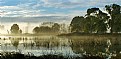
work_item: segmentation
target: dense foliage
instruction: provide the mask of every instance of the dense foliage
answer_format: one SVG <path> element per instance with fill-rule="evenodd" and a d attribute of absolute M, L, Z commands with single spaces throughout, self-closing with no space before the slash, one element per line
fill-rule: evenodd
<path fill-rule="evenodd" d="M 33 31 L 35 34 L 46 33 L 58 33 L 60 29 L 60 25 L 57 23 L 53 23 L 55 24 L 51 26 L 53 27 L 45 26 L 35 27 L 33 30 Z"/>
<path fill-rule="evenodd" d="M 15 24 L 12 25 L 10 30 L 12 34 L 18 34 L 22 33 L 22 31 L 19 27 L 19 25 Z"/>
<path fill-rule="evenodd" d="M 70 25 L 71 29 L 71 32 L 75 32 L 90 33 L 106 33 L 106 31 L 110 30 L 110 33 L 117 33 L 121 32 L 121 15 L 120 10 L 121 10 L 119 5 L 115 4 L 111 4 L 113 5 L 106 5 L 105 7 L 105 11 L 106 9 L 107 13 L 102 12 L 99 8 L 91 8 L 87 9 L 87 14 L 84 16 L 77 16 L 73 18 Z"/>

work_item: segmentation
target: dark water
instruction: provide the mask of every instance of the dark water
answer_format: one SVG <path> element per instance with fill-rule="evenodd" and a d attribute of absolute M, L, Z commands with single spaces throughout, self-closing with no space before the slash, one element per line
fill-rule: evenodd
<path fill-rule="evenodd" d="M 48 36 L 30 36 L 26 37 L 20 36 L 0 36 L 0 52 L 4 52 L 5 51 L 10 52 L 14 51 L 23 53 L 25 54 L 30 53 L 36 55 L 36 56 L 50 54 L 60 54 L 66 56 L 82 56 L 82 54 L 90 54 L 94 55 L 101 54 L 110 56 L 114 55 L 115 57 L 115 55 L 120 53 L 121 49 L 121 38 L 119 37 L 64 37 Z"/>

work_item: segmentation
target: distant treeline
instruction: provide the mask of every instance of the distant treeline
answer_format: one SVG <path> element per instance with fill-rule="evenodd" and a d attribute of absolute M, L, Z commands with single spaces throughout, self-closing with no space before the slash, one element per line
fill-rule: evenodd
<path fill-rule="evenodd" d="M 37 34 L 42 33 L 59 33 L 60 27 L 61 26 L 57 23 L 54 23 L 51 27 L 47 26 L 44 26 L 36 27 L 33 29 L 33 33 Z"/>
<path fill-rule="evenodd" d="M 45 25 L 37 26 L 33 29 L 33 32 L 34 34 L 40 34 L 40 33 L 59 33 L 60 30 L 60 24 L 57 23 L 53 23 L 53 25 L 52 24 L 51 25 L 49 24 L 50 26 L 44 24 Z M 14 24 L 11 26 L 10 32 L 11 34 L 22 34 L 22 30 L 20 29 L 18 24 Z M 48 23 L 47 23 L 48 24 Z"/>

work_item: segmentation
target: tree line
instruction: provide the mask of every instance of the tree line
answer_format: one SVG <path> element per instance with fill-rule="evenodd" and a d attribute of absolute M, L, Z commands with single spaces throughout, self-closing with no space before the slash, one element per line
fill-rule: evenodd
<path fill-rule="evenodd" d="M 58 23 L 54 23 L 51 27 L 47 26 L 36 26 L 33 30 L 34 35 L 35 34 L 46 33 L 59 33 L 60 29 L 60 25 Z M 22 30 L 20 29 L 18 24 L 14 24 L 11 26 L 10 33 L 13 34 L 22 34 Z"/>
<path fill-rule="evenodd" d="M 59 33 L 60 29 L 60 25 L 57 23 L 55 23 L 51 26 L 53 27 L 45 26 L 35 27 L 33 30 L 34 35 L 35 34 L 46 33 Z"/>
<path fill-rule="evenodd" d="M 87 9 L 87 12 L 85 16 L 77 16 L 73 18 L 70 24 L 71 32 L 75 32 L 90 33 L 107 33 L 108 29 L 110 32 L 111 33 L 120 33 L 121 31 L 121 6 L 116 4 L 110 4 L 112 5 L 107 5 L 104 7 L 106 12 L 106 13 L 102 11 L 98 8 L 91 8 Z"/>

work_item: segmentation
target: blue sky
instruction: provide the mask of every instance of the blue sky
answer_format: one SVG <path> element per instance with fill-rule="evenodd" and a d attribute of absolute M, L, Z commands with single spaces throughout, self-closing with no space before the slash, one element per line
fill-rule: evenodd
<path fill-rule="evenodd" d="M 0 16 L 3 17 L 48 17 L 46 18 L 51 19 L 53 17 L 57 16 L 58 18 L 60 17 L 59 21 L 61 18 L 66 20 L 67 19 L 73 18 L 75 16 L 84 16 L 86 14 L 86 10 L 89 8 L 95 7 L 99 7 L 102 10 L 104 10 L 104 6 L 107 5 L 113 4 L 114 3 L 120 5 L 121 5 L 121 0 L 0 0 Z"/>

